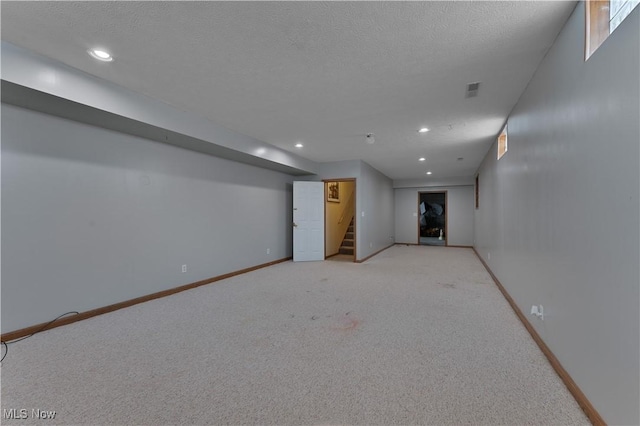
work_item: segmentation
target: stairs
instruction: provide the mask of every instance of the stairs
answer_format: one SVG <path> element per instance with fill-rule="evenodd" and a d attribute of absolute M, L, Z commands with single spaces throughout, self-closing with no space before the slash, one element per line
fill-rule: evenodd
<path fill-rule="evenodd" d="M 341 254 L 354 255 L 354 219 L 352 218 L 344 238 L 340 247 L 339 252 Z"/>

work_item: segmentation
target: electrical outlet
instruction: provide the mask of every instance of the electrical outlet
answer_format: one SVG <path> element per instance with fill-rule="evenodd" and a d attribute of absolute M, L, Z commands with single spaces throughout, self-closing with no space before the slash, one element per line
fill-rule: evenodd
<path fill-rule="evenodd" d="M 373 245 L 373 244 L 371 241 L 369 245 L 370 247 L 371 249 Z"/>
<path fill-rule="evenodd" d="M 490 253 L 489 251 L 487 255 L 488 259 L 489 261 L 491 257 L 490 254 Z"/>
<path fill-rule="evenodd" d="M 182 265 L 182 273 L 186 273 L 187 271 L 187 265 L 185 264 L 186 265 Z"/>
<path fill-rule="evenodd" d="M 361 213 L 361 217 L 365 217 L 365 213 L 363 210 Z"/>
<path fill-rule="evenodd" d="M 531 315 L 533 315 L 541 319 L 542 320 L 544 320 L 544 310 L 542 305 L 532 305 L 531 310 Z"/>
<path fill-rule="evenodd" d="M 270 254 L 270 248 L 267 248 L 266 251 L 267 254 Z"/>

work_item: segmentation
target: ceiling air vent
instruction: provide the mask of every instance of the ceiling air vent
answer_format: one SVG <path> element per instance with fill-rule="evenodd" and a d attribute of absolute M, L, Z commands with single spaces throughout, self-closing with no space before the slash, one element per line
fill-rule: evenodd
<path fill-rule="evenodd" d="M 467 98 L 476 97 L 478 93 L 480 82 L 473 82 L 475 83 L 471 83 L 467 84 L 466 97 Z"/>

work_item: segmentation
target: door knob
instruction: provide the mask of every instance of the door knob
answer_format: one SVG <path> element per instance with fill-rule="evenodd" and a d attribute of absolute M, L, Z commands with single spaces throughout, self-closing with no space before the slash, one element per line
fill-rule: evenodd
<path fill-rule="evenodd" d="M 297 227 L 298 226 L 294 221 L 293 223 L 293 227 Z"/>

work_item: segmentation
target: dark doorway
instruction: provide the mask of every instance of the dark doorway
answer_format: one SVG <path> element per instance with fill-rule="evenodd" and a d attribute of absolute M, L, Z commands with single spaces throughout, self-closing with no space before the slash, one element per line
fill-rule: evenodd
<path fill-rule="evenodd" d="M 441 191 L 439 192 L 419 192 L 418 203 L 418 242 L 420 245 L 443 246 L 447 245 L 447 191 Z"/>

